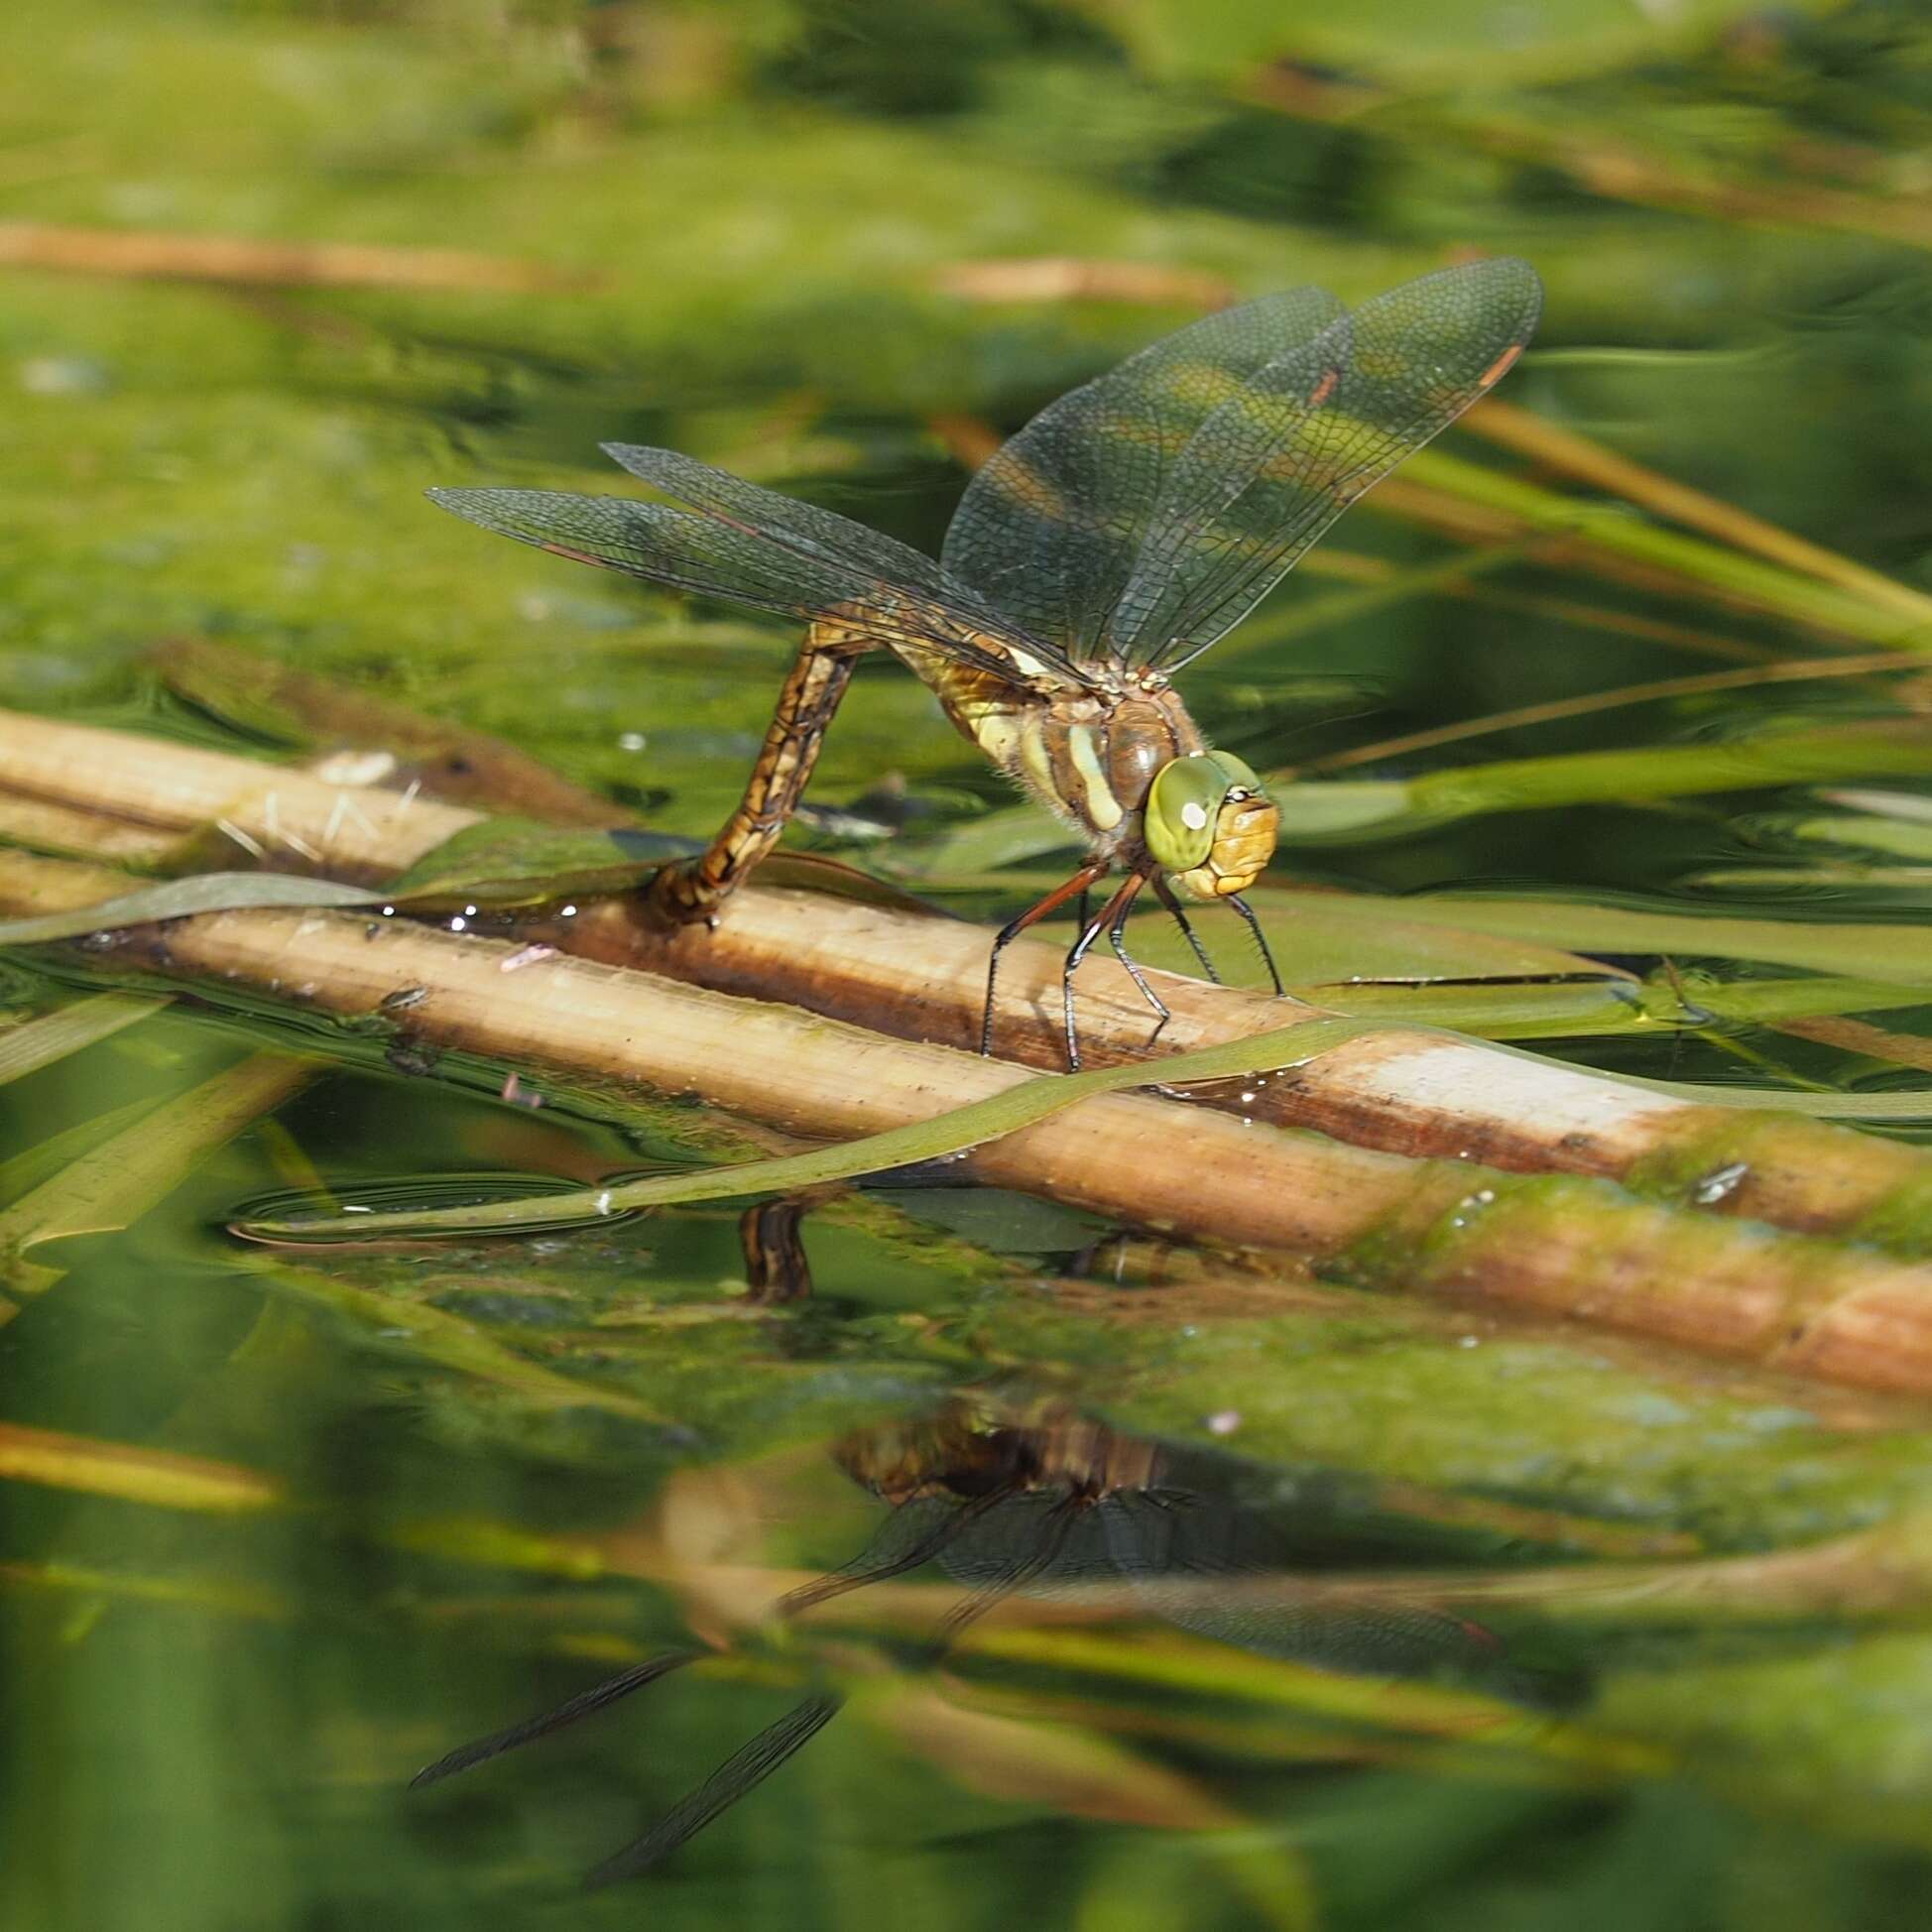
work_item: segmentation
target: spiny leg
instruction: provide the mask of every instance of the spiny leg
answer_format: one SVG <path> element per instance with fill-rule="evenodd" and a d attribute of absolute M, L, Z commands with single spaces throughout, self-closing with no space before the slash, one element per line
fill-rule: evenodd
<path fill-rule="evenodd" d="M 991 1056 L 997 974 L 1001 955 L 1006 946 L 1030 926 L 1088 889 L 1107 869 L 1103 863 L 1093 862 L 1002 929 L 994 940 L 989 962 L 986 996 L 979 1048 L 982 1058 Z"/>
<path fill-rule="evenodd" d="M 1161 1025 L 1170 1017 L 1137 968 L 1121 952 L 1119 935 L 1127 910 L 1146 883 L 1146 875 L 1135 874 L 1110 898 L 1098 914 L 1085 925 L 1066 957 L 1063 969 L 1063 1009 L 1065 1039 L 1069 1072 L 1080 1071 L 1074 1002 L 1074 977 L 1082 960 L 1102 931 L 1109 931 L 1115 947 L 1146 997 L 1161 1017 Z"/>
<path fill-rule="evenodd" d="M 1164 877 L 1156 873 L 1150 876 L 1150 883 L 1158 899 L 1177 924 L 1207 978 L 1214 984 L 1221 984 L 1221 978 L 1185 913 L 1178 899 Z"/>
<path fill-rule="evenodd" d="M 1285 997 L 1284 986 L 1264 931 L 1255 913 L 1243 897 L 1231 895 L 1226 902 L 1248 924 L 1270 978 L 1274 995 L 1278 998 Z"/>
<path fill-rule="evenodd" d="M 1135 894 L 1124 890 L 1116 899 L 1117 911 L 1109 929 L 1110 944 L 1120 962 L 1128 972 L 1158 1019 L 1148 1043 L 1155 1039 L 1171 1019 L 1171 1013 L 1151 988 L 1139 964 L 1126 952 L 1124 945 L 1124 931 Z"/>
<path fill-rule="evenodd" d="M 814 622 L 780 694 L 774 717 L 739 806 L 702 855 L 662 869 L 648 887 L 648 903 L 660 916 L 679 924 L 710 917 L 734 889 L 774 848 L 805 787 L 830 721 L 847 686 L 856 656 L 872 647 L 870 640 L 834 621 Z"/>

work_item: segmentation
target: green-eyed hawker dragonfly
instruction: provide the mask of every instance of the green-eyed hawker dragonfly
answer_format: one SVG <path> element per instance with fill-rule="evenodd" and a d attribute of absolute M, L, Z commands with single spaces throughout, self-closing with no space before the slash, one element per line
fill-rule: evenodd
<path fill-rule="evenodd" d="M 980 1047 L 990 1052 L 999 954 L 1021 932 L 1118 871 L 1127 877 L 1080 929 L 1064 961 L 1063 1020 L 1068 1067 L 1080 1065 L 1072 984 L 1079 964 L 1103 931 L 1161 1025 L 1168 1012 L 1123 945 L 1128 911 L 1148 886 L 1177 921 L 1209 977 L 1217 977 L 1182 903 L 1224 901 L 1250 924 L 1278 993 L 1281 983 L 1245 893 L 1272 856 L 1279 816 L 1261 779 L 1240 757 L 1210 747 L 1169 680 L 1244 618 L 1352 502 L 1501 380 L 1528 342 L 1540 311 L 1541 284 L 1525 262 L 1498 257 L 1427 274 L 1351 309 L 1313 287 L 1264 297 L 1198 320 L 1045 408 L 974 475 L 936 559 L 863 526 L 666 449 L 608 443 L 606 453 L 675 504 L 513 489 L 432 489 L 436 503 L 482 526 L 550 551 L 678 589 L 803 619 L 808 627 L 741 804 L 703 854 L 659 873 L 648 890 L 656 911 L 675 921 L 706 919 L 777 842 L 801 794 L 857 655 L 887 648 L 925 681 L 954 725 L 1084 844 L 1087 858 L 1070 879 L 1007 925 L 993 941 Z"/>

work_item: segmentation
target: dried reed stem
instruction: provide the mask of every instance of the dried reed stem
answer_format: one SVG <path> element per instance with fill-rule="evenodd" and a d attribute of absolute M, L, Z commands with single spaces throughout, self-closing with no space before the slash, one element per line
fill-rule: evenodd
<path fill-rule="evenodd" d="M 1615 1179 L 1670 1200 L 1806 1233 L 1868 1236 L 1907 1252 L 1932 1251 L 1932 1157 L 1920 1148 L 1793 1116 L 1687 1103 L 1570 1067 L 1462 1038 L 1393 1026 L 1336 1049 L 1290 1075 L 1241 1083 L 1209 1097 L 1248 1116 L 1398 1154 L 1473 1160 L 1519 1172 L 1580 1174 Z M 572 953 L 762 1001 L 782 1001 L 906 1038 L 967 1047 L 976 1041 L 984 997 L 988 934 L 971 924 L 837 898 L 750 888 L 733 896 L 715 928 L 654 929 L 626 900 L 586 906 L 574 918 L 522 922 L 519 932 Z M 186 832 L 217 821 L 261 845 L 274 861 L 374 882 L 391 877 L 478 818 L 476 813 L 373 786 L 348 787 L 258 762 L 121 733 L 0 712 L 0 787 Z M 1325 1016 L 1322 1009 L 1153 971 L 1149 977 L 1174 1016 L 1152 1050 L 1167 1054 Z M 1058 1066 L 1059 949 L 1021 942 L 1004 955 L 995 1027 L 1000 1051 L 1046 1068 Z M 1149 1055 L 1147 1009 L 1115 962 L 1090 957 L 1081 974 L 1081 1041 L 1091 1065 L 1116 1064 Z M 0 791 L 0 832 L 8 827 L 9 799 Z"/>
<path fill-rule="evenodd" d="M 1094 1097 L 978 1149 L 975 1175 L 1175 1235 L 1295 1251 L 1357 1278 L 1588 1318 L 1710 1351 L 1872 1388 L 1932 1393 L 1932 1268 L 1635 1201 L 1599 1183 L 1504 1173 L 1458 1161 L 1415 1161 L 1139 1095 Z M 414 923 L 340 913 L 212 913 L 125 933 L 111 955 L 124 965 L 225 984 L 346 1018 L 397 1016 L 418 1038 L 496 1057 L 641 1082 L 663 1093 L 691 1095 L 785 1132 L 844 1139 L 907 1125 L 999 1092 L 1027 1077 L 1021 1068 L 947 1048 L 894 1040 L 768 1002 L 733 998 L 638 972 Z M 32 912 L 93 903 L 128 889 L 125 874 L 0 852 L 0 908 Z"/>
<path fill-rule="evenodd" d="M 302 287 L 352 287 L 520 293 L 582 286 L 585 278 L 544 264 L 459 251 L 413 249 L 333 242 L 266 242 L 241 237 L 89 229 L 19 221 L 0 223 L 0 265 L 124 278 Z"/>

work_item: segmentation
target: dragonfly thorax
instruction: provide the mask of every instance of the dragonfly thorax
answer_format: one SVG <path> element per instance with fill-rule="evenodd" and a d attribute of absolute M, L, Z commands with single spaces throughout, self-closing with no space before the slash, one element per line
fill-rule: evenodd
<path fill-rule="evenodd" d="M 946 664 L 914 664 L 935 689 L 953 722 L 1029 794 L 1085 838 L 1096 856 L 1129 871 L 1165 873 L 1185 896 L 1209 901 L 1241 893 L 1265 868 L 1273 850 L 1278 814 L 1258 776 L 1234 754 L 1209 749 L 1177 691 L 1156 675 L 1145 674 L 1113 691 L 1034 691 Z"/>

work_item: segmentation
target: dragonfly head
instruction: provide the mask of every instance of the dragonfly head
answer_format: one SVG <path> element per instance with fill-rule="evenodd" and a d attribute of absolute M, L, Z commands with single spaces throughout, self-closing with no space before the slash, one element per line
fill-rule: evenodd
<path fill-rule="evenodd" d="M 1227 897 L 1245 891 L 1266 867 L 1275 846 L 1279 812 L 1257 774 L 1242 760 L 1226 751 L 1210 751 L 1170 760 L 1155 776 L 1145 805 L 1143 836 L 1150 857 L 1171 877 L 1171 883 L 1187 896 L 1204 900 Z"/>

